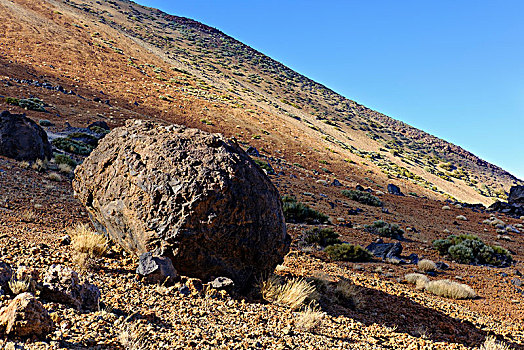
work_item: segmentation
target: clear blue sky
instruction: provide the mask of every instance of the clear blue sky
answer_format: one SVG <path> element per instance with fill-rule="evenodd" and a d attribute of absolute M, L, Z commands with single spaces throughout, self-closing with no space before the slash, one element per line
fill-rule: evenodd
<path fill-rule="evenodd" d="M 347 1 L 273 0 L 257 1 L 203 0 L 179 1 L 137 0 L 140 4 L 157 8 L 169 13 L 194 19 L 221 30 L 226 33 L 351 99 L 458 145 L 524 179 L 524 1 L 443 0 L 413 1 L 374 0 Z"/>

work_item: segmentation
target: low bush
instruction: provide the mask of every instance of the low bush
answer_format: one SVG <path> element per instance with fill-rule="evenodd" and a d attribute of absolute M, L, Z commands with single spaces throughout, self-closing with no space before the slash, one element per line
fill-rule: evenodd
<path fill-rule="evenodd" d="M 365 191 L 353 190 L 344 190 L 340 193 L 350 199 L 366 205 L 375 206 L 379 207 L 383 205 L 382 201 L 378 198 Z"/>
<path fill-rule="evenodd" d="M 254 159 L 255 163 L 261 168 L 265 170 L 266 170 L 267 174 L 275 174 L 275 172 L 274 170 L 268 162 L 262 161 L 258 159 Z"/>
<path fill-rule="evenodd" d="M 57 138 L 52 141 L 53 145 L 57 148 L 70 153 L 81 155 L 89 155 L 93 149 L 92 147 L 80 141 L 72 140 L 68 138 Z"/>
<path fill-rule="evenodd" d="M 447 280 L 437 280 L 435 281 L 431 281 L 425 284 L 425 289 L 429 292 L 438 296 L 455 299 L 472 299 L 477 297 L 475 291 L 468 285 L 455 282 Z"/>
<path fill-rule="evenodd" d="M 320 311 L 318 307 L 311 306 L 307 306 L 304 311 L 300 312 L 296 321 L 296 325 L 299 329 L 310 332 L 314 330 L 320 326 L 324 317 L 324 313 Z"/>
<path fill-rule="evenodd" d="M 330 217 L 311 208 L 305 204 L 297 201 L 295 198 L 289 196 L 285 196 L 282 198 L 283 204 L 283 210 L 286 222 L 297 223 L 306 223 L 310 224 L 319 223 L 328 223 Z"/>
<path fill-rule="evenodd" d="M 403 239 L 404 231 L 396 224 L 390 224 L 382 220 L 378 220 L 371 225 L 365 225 L 365 230 L 383 237 L 387 237 L 400 240 Z"/>
<path fill-rule="evenodd" d="M 324 250 L 331 260 L 344 261 L 363 262 L 371 260 L 373 256 L 371 253 L 364 249 L 360 246 L 346 243 L 336 244 L 328 246 Z"/>
<path fill-rule="evenodd" d="M 335 232 L 332 228 L 320 228 L 316 227 L 312 229 L 305 232 L 304 237 L 304 241 L 309 244 L 317 244 L 323 247 L 336 244 L 340 244 L 341 242 L 339 239 L 339 234 Z"/>
<path fill-rule="evenodd" d="M 64 164 L 68 165 L 72 167 L 75 167 L 77 164 L 74 160 L 69 157 L 69 156 L 61 154 L 57 154 L 54 156 L 54 160 L 56 164 Z"/>
<path fill-rule="evenodd" d="M 352 283 L 346 280 L 342 279 L 336 285 L 334 291 L 336 298 L 338 303 L 344 306 L 348 307 L 352 309 L 359 309 L 362 305 L 362 301 L 360 295 L 359 289 Z"/>
<path fill-rule="evenodd" d="M 403 276 L 407 283 L 408 283 L 416 285 L 417 289 L 423 289 L 425 286 L 429 281 L 428 277 L 422 274 L 418 273 L 410 273 Z"/>
<path fill-rule="evenodd" d="M 433 246 L 442 256 L 448 256 L 452 259 L 460 263 L 467 264 L 474 264 L 500 266 L 509 266 L 513 260 L 510 252 L 507 250 L 499 246 L 492 246 L 485 243 L 476 236 L 474 235 L 463 234 L 458 236 L 454 235 L 450 235 L 445 239 L 441 239 L 433 241 Z"/>

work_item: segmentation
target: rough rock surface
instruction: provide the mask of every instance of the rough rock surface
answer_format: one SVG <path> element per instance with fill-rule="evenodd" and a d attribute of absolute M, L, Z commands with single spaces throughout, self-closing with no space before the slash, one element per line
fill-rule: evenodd
<path fill-rule="evenodd" d="M 515 186 L 511 187 L 510 192 L 508 198 L 508 203 L 512 205 L 524 206 L 524 186 Z"/>
<path fill-rule="evenodd" d="M 393 184 L 388 184 L 387 188 L 388 192 L 389 193 L 395 195 L 403 196 L 404 195 L 401 191 L 399 187 Z"/>
<path fill-rule="evenodd" d="M 40 301 L 38 301 L 31 293 L 22 293 L 16 297 L 5 307 L 0 310 L 0 333 L 8 335 L 23 337 L 28 336 L 42 336 L 47 334 L 53 329 L 54 325 L 52 320 L 48 313 Z"/>
<path fill-rule="evenodd" d="M 51 146 L 48 140 L 46 132 L 35 122 L 22 114 L 12 114 L 8 111 L 5 111 L 0 114 L 0 155 L 19 160 L 24 160 L 49 159 L 52 155 Z"/>
<path fill-rule="evenodd" d="M 60 265 L 53 265 L 45 272 L 42 283 L 43 287 L 41 297 L 47 300 L 70 305 L 78 309 L 93 311 L 99 309 L 100 291 L 96 286 L 88 283 L 82 284 L 77 273 L 70 268 Z"/>
<path fill-rule="evenodd" d="M 374 256 L 385 259 L 386 258 L 398 258 L 402 252 L 403 248 L 400 242 L 392 243 L 384 243 L 382 239 L 378 239 L 377 241 L 372 243 L 368 245 L 365 249 L 372 253 Z"/>
<path fill-rule="evenodd" d="M 11 278 L 13 273 L 12 269 L 10 265 L 4 262 L 0 262 L 0 286 L 6 286 L 7 284 Z"/>
<path fill-rule="evenodd" d="M 139 259 L 139 264 L 136 270 L 137 274 L 146 278 L 149 283 L 160 283 L 173 282 L 177 274 L 176 270 L 174 268 L 170 259 L 166 257 L 157 257 L 153 256 L 151 252 L 146 252 L 141 255 Z"/>
<path fill-rule="evenodd" d="M 123 127 L 115 129 L 102 140 L 100 144 L 76 171 L 73 186 L 81 202 L 85 205 L 96 228 L 108 234 L 127 251 L 139 255 L 150 250 L 154 255 L 170 257 L 178 273 L 207 280 L 212 276 L 225 276 L 233 279 L 240 289 L 257 276 L 271 272 L 289 250 L 290 238 L 286 231 L 280 194 L 264 173 L 237 144 L 219 135 L 175 125 L 163 126 L 149 122 L 131 120 Z"/>

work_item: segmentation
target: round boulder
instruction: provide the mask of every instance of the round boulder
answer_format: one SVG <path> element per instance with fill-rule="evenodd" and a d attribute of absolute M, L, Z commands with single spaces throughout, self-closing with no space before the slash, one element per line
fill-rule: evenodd
<path fill-rule="evenodd" d="M 107 135 L 84 162 L 76 168 L 73 186 L 78 198 L 85 206 L 97 230 L 108 235 L 128 252 L 138 255 L 149 252 L 156 256 L 165 256 L 171 259 L 176 270 L 183 275 L 208 280 L 212 277 L 225 276 L 234 280 L 235 286 L 242 288 L 259 276 L 271 272 L 289 250 L 290 238 L 286 231 L 280 196 L 277 190 L 257 164 L 244 152 L 238 144 L 219 135 L 175 125 L 165 126 L 150 122 L 129 120 L 124 127 L 117 128 Z"/>
<path fill-rule="evenodd" d="M 51 146 L 48 140 L 46 132 L 35 122 L 22 114 L 12 114 L 8 111 L 3 111 L 0 115 L 0 155 L 17 160 L 28 160 L 33 161 L 37 159 L 50 159 L 52 155 Z"/>

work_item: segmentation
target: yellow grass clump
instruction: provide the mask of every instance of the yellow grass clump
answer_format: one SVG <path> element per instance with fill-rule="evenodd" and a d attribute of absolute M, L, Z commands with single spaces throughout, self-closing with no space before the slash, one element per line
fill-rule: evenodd
<path fill-rule="evenodd" d="M 437 280 L 435 281 L 431 281 L 425 284 L 425 289 L 429 292 L 438 296 L 455 299 L 472 299 L 478 296 L 473 289 L 468 285 L 455 282 L 447 280 Z"/>
<path fill-rule="evenodd" d="M 307 306 L 304 311 L 299 313 L 296 323 L 297 328 L 301 329 L 305 331 L 312 331 L 320 326 L 324 317 L 324 313 L 319 310 L 318 307 Z"/>
<path fill-rule="evenodd" d="M 417 285 L 418 288 L 421 284 L 423 286 L 429 281 L 428 277 L 422 274 L 418 273 L 409 273 L 404 276 L 404 278 L 406 281 L 408 283 Z"/>
<path fill-rule="evenodd" d="M 497 342 L 495 337 L 491 336 L 488 336 L 483 344 L 481 345 L 480 350 L 510 350 L 509 346 L 504 343 L 500 342 Z"/>
<path fill-rule="evenodd" d="M 90 229 L 88 225 L 84 224 L 80 224 L 73 228 L 68 230 L 68 232 L 72 238 L 72 245 L 73 249 L 80 253 L 87 254 L 90 258 L 95 258 L 103 256 L 108 250 L 108 240 L 102 235 L 97 233 Z"/>
<path fill-rule="evenodd" d="M 14 295 L 17 295 L 22 293 L 27 292 L 30 290 L 31 284 L 29 280 L 21 280 L 11 279 L 8 283 L 9 288 Z"/>
<path fill-rule="evenodd" d="M 336 296 L 339 300 L 349 304 L 352 308 L 359 309 L 362 305 L 362 301 L 359 291 L 355 285 L 346 280 L 341 279 L 337 284 L 334 291 Z"/>
<path fill-rule="evenodd" d="M 437 268 L 436 264 L 431 260 L 425 259 L 423 259 L 419 261 L 417 265 L 418 270 L 424 272 L 428 272 L 435 271 Z"/>
<path fill-rule="evenodd" d="M 314 286 L 302 278 L 294 278 L 283 283 L 281 283 L 281 279 L 274 275 L 262 282 L 261 289 L 262 297 L 269 302 L 279 305 L 287 306 L 292 309 L 296 309 L 301 305 L 309 298 L 315 294 L 316 290 Z"/>

